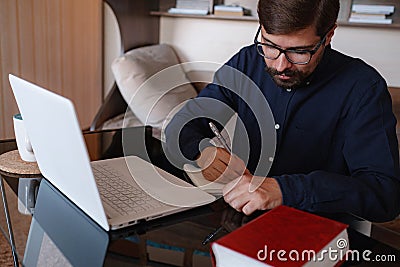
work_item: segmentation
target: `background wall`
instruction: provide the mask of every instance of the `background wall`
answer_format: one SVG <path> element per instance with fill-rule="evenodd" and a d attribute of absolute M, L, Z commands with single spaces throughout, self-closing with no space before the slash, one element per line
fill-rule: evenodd
<path fill-rule="evenodd" d="M 15 74 L 72 99 L 75 104 L 82 127 L 88 127 L 102 101 L 102 17 L 101 0 L 0 0 L 0 138 L 14 138 L 12 115 L 18 112 L 16 105 L 8 80 L 8 73 Z"/>
<path fill-rule="evenodd" d="M 345 53 L 362 59 L 376 68 L 385 78 L 389 86 L 400 87 L 400 74 L 399 65 L 400 51 L 398 47 L 400 42 L 400 29 L 390 28 L 374 28 L 360 27 L 342 26 L 337 29 L 332 42 L 333 47 Z"/>

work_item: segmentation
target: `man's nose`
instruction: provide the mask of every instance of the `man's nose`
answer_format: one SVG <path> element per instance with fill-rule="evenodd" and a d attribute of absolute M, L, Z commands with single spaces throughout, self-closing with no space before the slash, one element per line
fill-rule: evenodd
<path fill-rule="evenodd" d="M 277 71 L 281 72 L 292 67 L 292 63 L 288 61 L 284 53 L 280 53 L 282 54 L 274 61 L 274 66 Z"/>

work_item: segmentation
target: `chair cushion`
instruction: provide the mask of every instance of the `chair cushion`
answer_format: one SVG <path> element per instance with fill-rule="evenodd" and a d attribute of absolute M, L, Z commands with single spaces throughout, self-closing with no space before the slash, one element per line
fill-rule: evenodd
<path fill-rule="evenodd" d="M 158 128 L 161 128 L 165 119 L 173 110 L 178 105 L 188 99 L 195 97 L 197 93 L 186 76 L 173 49 L 168 45 L 164 44 L 160 44 L 133 49 L 127 52 L 122 56 L 113 61 L 111 68 L 118 86 L 122 95 L 132 111 L 143 124 Z"/>

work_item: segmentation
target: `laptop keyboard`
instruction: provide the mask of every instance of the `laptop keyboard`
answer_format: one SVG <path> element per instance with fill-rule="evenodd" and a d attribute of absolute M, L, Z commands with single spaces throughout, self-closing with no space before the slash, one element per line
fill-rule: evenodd
<path fill-rule="evenodd" d="M 91 164 L 94 176 L 95 176 L 98 188 L 102 201 L 103 201 L 112 207 L 121 215 L 133 214 L 151 210 L 162 206 L 162 203 L 151 197 L 137 185 L 135 186 L 124 181 L 116 170 L 105 164 Z"/>

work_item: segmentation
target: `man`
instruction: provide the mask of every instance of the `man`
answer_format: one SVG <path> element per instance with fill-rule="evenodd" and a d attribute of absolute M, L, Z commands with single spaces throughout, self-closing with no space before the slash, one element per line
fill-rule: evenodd
<path fill-rule="evenodd" d="M 397 139 L 395 130 L 396 120 L 392 112 L 390 96 L 385 82 L 378 72 L 359 59 L 352 58 L 332 49 L 330 43 L 334 34 L 339 7 L 339 0 L 282 1 L 276 0 L 259 0 L 258 11 L 260 26 L 253 45 L 243 48 L 225 64 L 246 75 L 257 87 L 232 89 L 220 80 L 227 76 L 221 70 L 216 73 L 214 82 L 201 91 L 198 98 L 188 102 L 175 116 L 166 128 L 167 156 L 177 159 L 176 145 L 186 160 L 196 160 L 208 180 L 222 179 L 231 181 L 224 187 L 224 200 L 234 208 L 248 215 L 257 210 L 270 209 L 282 204 L 313 212 L 351 213 L 373 221 L 385 221 L 393 219 L 400 211 L 400 176 Z M 240 152 L 231 154 L 224 149 L 211 146 L 203 140 L 215 136 L 207 126 L 209 121 L 224 123 L 227 118 L 212 118 L 208 114 L 214 112 L 222 114 L 223 109 L 213 102 L 202 104 L 204 99 L 217 100 L 238 114 L 246 130 L 249 150 L 246 162 Z M 263 105 L 259 97 L 251 97 L 258 94 L 267 101 L 275 121 L 276 137 L 276 151 L 271 165 L 259 172 L 258 166 L 268 161 L 262 146 L 266 129 L 256 124 L 264 121 L 255 119 L 257 110 Z M 254 178 L 261 182 L 255 187 L 250 186 Z M 227 78 L 233 80 L 229 83 L 238 85 L 237 78 Z M 235 134 L 235 139 L 243 138 Z M 181 165 L 184 160 L 176 160 Z"/>

